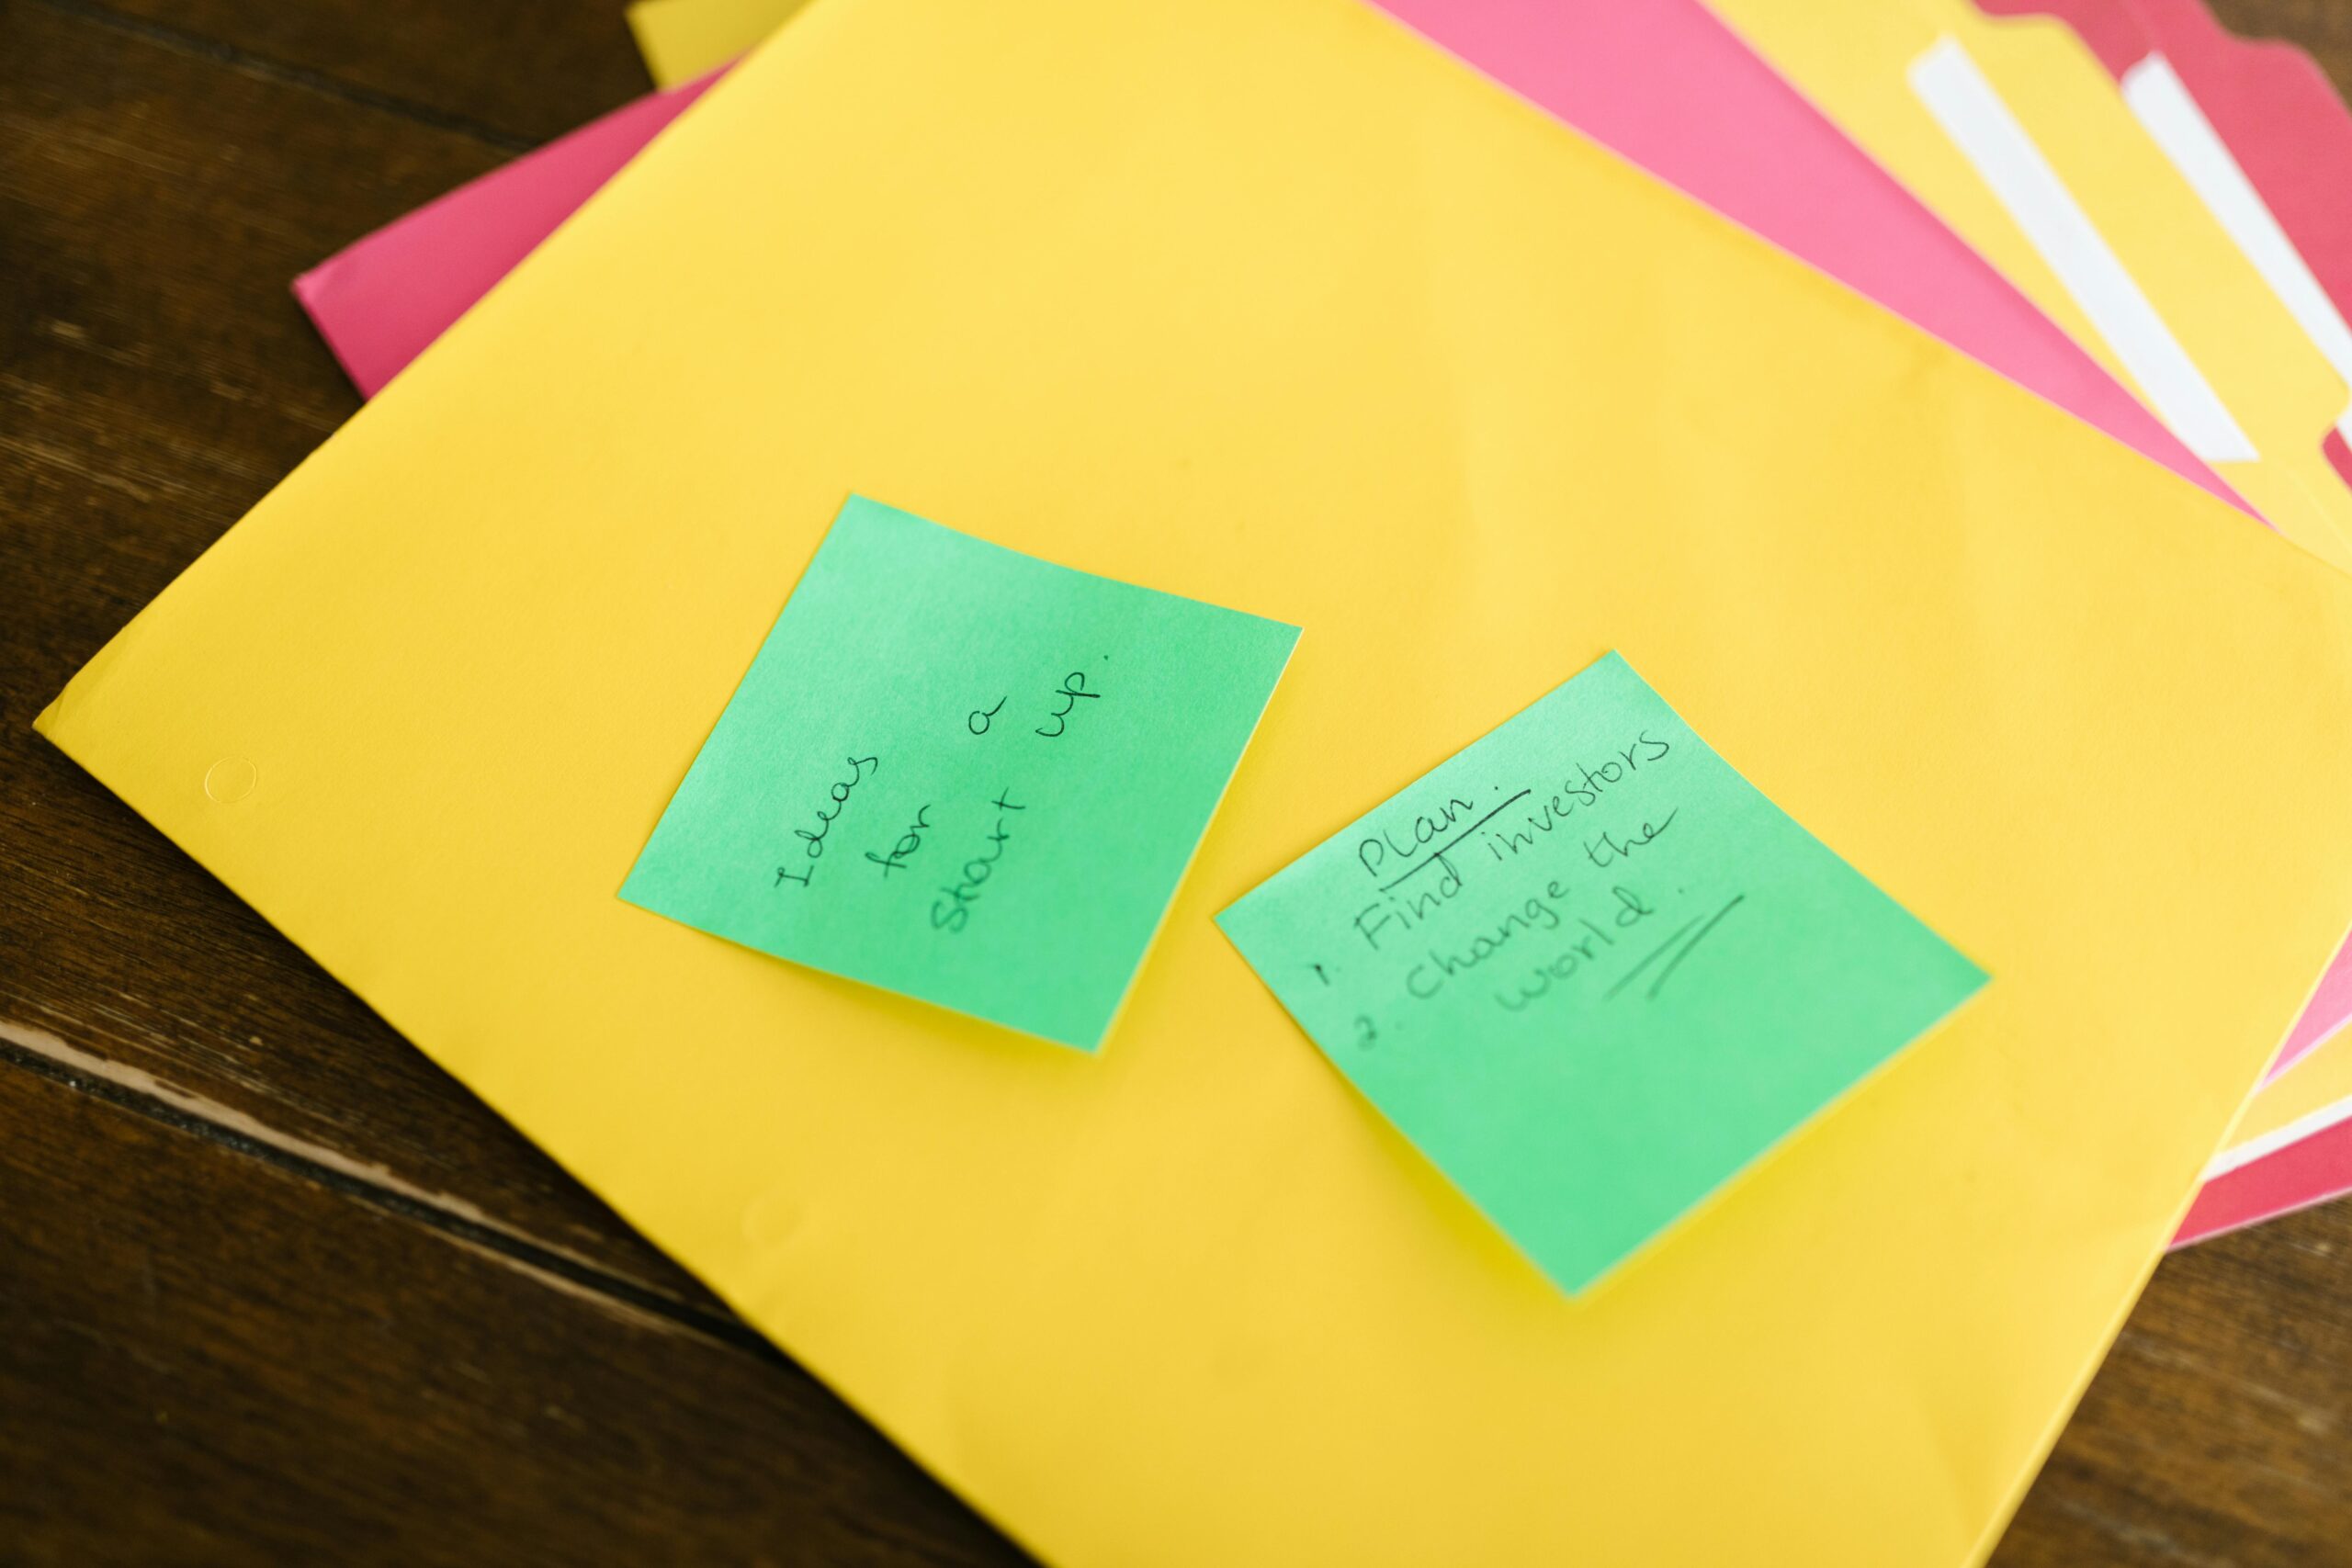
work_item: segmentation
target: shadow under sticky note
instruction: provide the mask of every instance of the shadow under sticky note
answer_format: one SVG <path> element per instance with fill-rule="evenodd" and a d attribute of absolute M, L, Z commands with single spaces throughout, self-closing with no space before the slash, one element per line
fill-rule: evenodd
<path fill-rule="evenodd" d="M 1984 974 L 1778 808 L 1701 739 L 1622 657 L 1612 652 L 1309 852 L 1218 917 L 1227 934 L 1332 1063 L 1552 1279 L 1571 1292 L 1584 1289 L 1979 989 Z"/>
<path fill-rule="evenodd" d="M 1036 560 L 858 496 L 847 501 L 629 873 L 621 895 L 635 904 L 744 945 L 1091 1051 L 1109 1028 L 1290 654 L 1297 628 Z"/>

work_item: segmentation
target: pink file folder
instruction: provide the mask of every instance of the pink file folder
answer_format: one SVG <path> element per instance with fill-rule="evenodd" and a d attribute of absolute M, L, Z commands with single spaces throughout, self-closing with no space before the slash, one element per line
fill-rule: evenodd
<path fill-rule="evenodd" d="M 2340 1122 L 2205 1183 L 2172 1244 L 2177 1248 L 2352 1193 L 2352 1122 Z"/>
<path fill-rule="evenodd" d="M 2117 81 L 2154 53 L 2166 61 L 2338 311 L 2352 319 L 2352 113 L 2311 56 L 2282 41 L 2245 39 L 2224 29 L 2201 0 L 1977 0 L 1980 9 L 1996 16 L 2049 15 L 2066 22 Z M 2181 1245 L 2352 1191 L 2352 1132 L 2341 1123 L 2208 1183 L 2176 1242 Z M 2286 1070 L 2352 1020 L 2352 942 L 2347 942 L 2326 972 L 2273 1064 L 2272 1077 Z M 2333 430 L 2323 444 L 2335 470 L 2352 484 L 2352 448 Z"/>
<path fill-rule="evenodd" d="M 295 279 L 292 291 L 362 395 L 371 397 L 523 259 L 715 80 L 716 73 L 637 100 L 485 175 L 359 240 Z"/>
<path fill-rule="evenodd" d="M 2340 313 L 2352 320 L 2352 115 L 2322 67 L 2303 50 L 2279 40 L 2242 39 L 2223 27 L 2201 0 L 1978 0 L 1979 8 L 1993 16 L 2050 15 L 2066 22 L 2117 80 L 2151 54 L 2161 54 L 2171 66 Z M 2330 431 L 2323 446 L 2335 471 L 2352 485 L 2352 448 L 2340 432 Z"/>
<path fill-rule="evenodd" d="M 2201 0 L 2132 0 L 2132 9 L 2154 49 L 2165 55 L 2338 310 L 2352 318 L 2352 115 L 2324 73 L 2308 52 L 2281 41 L 2243 39 L 2224 29 Z M 2340 432 L 2330 432 L 2324 447 L 2337 472 L 2352 485 L 2352 450 Z"/>

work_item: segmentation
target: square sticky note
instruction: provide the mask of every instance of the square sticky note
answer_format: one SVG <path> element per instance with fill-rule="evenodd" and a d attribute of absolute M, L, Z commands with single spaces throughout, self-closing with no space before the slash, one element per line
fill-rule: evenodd
<path fill-rule="evenodd" d="M 1701 739 L 1621 657 L 1612 652 L 1311 851 L 1224 911 L 1220 927 L 1334 1064 L 1514 1243 L 1564 1289 L 1587 1286 L 1971 995 L 1985 979 L 1980 970 L 1781 811 Z"/>
<path fill-rule="evenodd" d="M 1297 628 L 1039 560 L 854 496 L 842 509 L 628 874 L 621 897 L 653 911 L 754 949 L 1089 1050 L 1105 1035 L 1287 660 Z"/>

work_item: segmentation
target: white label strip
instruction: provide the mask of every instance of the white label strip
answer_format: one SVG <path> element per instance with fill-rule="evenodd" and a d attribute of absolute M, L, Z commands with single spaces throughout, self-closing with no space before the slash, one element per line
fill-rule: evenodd
<path fill-rule="evenodd" d="M 1911 89 L 2007 212 L 2093 324 L 2154 412 L 2197 457 L 2210 463 L 2253 462 L 2258 454 L 2214 390 L 2041 152 L 1960 42 L 1947 36 L 1914 60 L 1906 73 Z"/>
<path fill-rule="evenodd" d="M 2272 289 L 2330 366 L 2352 384 L 2352 331 L 2168 61 L 2154 53 L 2124 73 L 2121 94 L 2132 111 Z M 2352 405 L 2347 407 L 2335 426 L 2352 440 Z"/>
<path fill-rule="evenodd" d="M 2200 1179 L 2211 1181 L 2346 1121 L 2352 1121 L 2352 1098 L 2326 1105 L 2267 1134 L 2221 1152 L 2207 1167 Z"/>

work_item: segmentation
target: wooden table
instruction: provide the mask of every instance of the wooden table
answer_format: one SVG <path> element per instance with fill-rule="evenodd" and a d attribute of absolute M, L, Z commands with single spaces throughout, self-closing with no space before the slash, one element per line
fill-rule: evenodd
<path fill-rule="evenodd" d="M 74 670 L 357 405 L 288 296 L 288 279 L 348 240 L 645 88 L 615 0 L 420 0 L 397 9 L 357 0 L 0 0 L 0 1562 L 992 1563 L 1022 1555 L 28 728 Z M 2165 1262 L 2000 1551 L 2004 1565 L 2352 1563 L 2352 1203 L 2222 1240 Z M 2352 0 L 2237 0 L 2227 20 L 2304 41 L 2352 88 Z"/>

